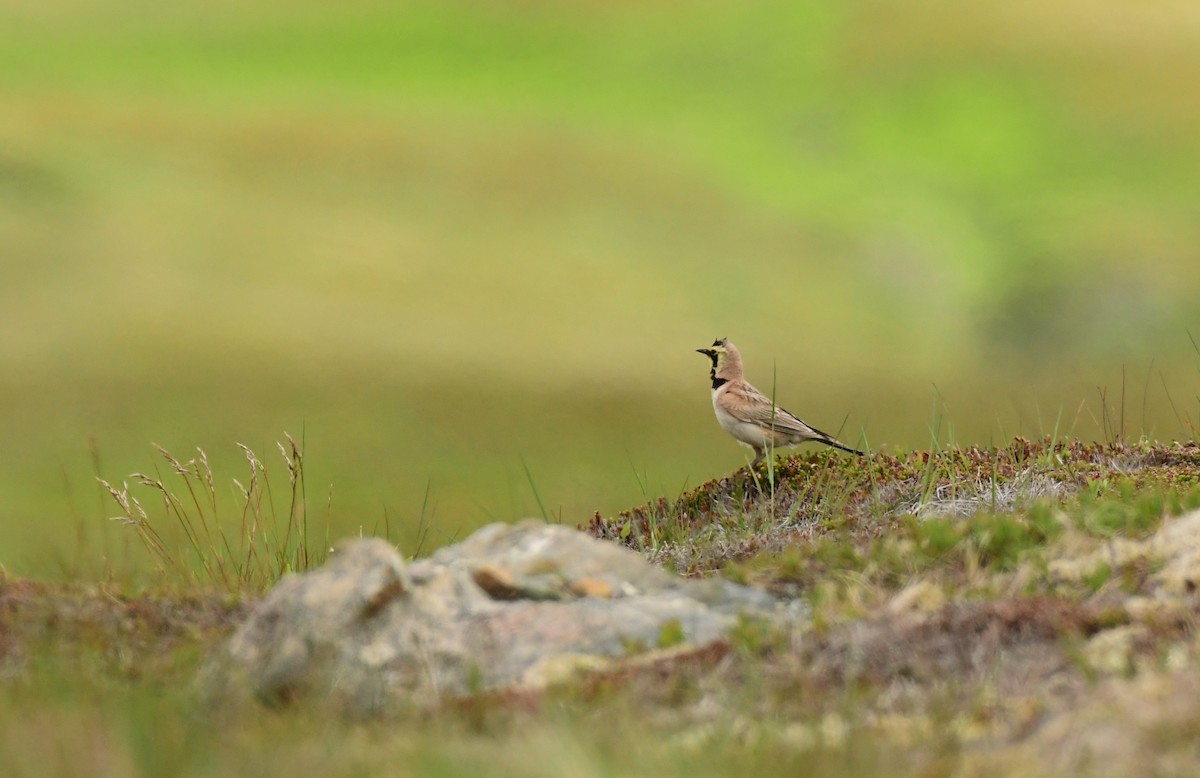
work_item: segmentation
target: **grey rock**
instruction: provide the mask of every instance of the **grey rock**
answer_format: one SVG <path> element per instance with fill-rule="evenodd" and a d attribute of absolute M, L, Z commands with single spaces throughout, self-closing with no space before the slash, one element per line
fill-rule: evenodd
<path fill-rule="evenodd" d="M 609 666 L 651 653 L 702 647 L 724 638 L 744 617 L 768 619 L 783 626 L 796 623 L 799 615 L 764 592 L 717 579 L 690 581 L 653 566 L 634 552 L 565 527 L 528 519 L 518 524 L 489 524 L 462 542 L 408 565 L 390 545 L 378 538 L 342 542 L 323 567 L 301 575 L 288 575 L 262 600 L 205 669 L 201 680 L 207 692 L 219 699 L 251 694 L 271 705 L 317 697 L 359 714 L 426 704 L 481 691 L 544 686 L 579 670 Z"/>

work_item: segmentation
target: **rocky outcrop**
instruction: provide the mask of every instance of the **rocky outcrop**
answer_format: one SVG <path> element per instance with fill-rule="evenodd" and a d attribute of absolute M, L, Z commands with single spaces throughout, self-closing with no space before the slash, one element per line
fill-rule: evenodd
<path fill-rule="evenodd" d="M 357 713 L 372 713 L 486 690 L 539 687 L 584 668 L 605 667 L 656 652 L 701 648 L 719 641 L 745 617 L 793 624 L 803 614 L 779 604 L 765 592 L 718 579 L 686 580 L 651 565 L 636 553 L 565 527 L 529 520 L 514 525 L 493 524 L 430 557 L 407 565 L 389 543 L 374 538 L 341 543 L 325 566 L 305 574 L 286 576 L 249 616 L 205 670 L 204 685 L 220 699 L 249 693 L 273 705 L 315 696 Z"/>

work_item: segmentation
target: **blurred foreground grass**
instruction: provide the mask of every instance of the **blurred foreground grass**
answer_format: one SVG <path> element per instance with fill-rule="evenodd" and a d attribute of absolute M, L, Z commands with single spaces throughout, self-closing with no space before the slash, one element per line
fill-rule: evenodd
<path fill-rule="evenodd" d="M 551 514 L 569 523 L 697 484 L 744 461 L 710 417 L 704 360 L 691 350 L 723 335 L 737 341 L 760 388 L 777 372 L 779 400 L 814 424 L 875 445 L 925 445 L 932 417 L 945 416 L 940 435 L 976 443 L 1059 430 L 1093 438 L 1124 409 L 1125 433 L 1187 438 L 1200 418 L 1196 296 L 1200 291 L 1200 19 L 1190 3 L 1011 3 L 992 10 L 949 2 L 601 4 L 217 2 L 193 6 L 84 1 L 5 4 L 0 11 L 0 274 L 0 564 L 19 574 L 93 576 L 142 562 L 93 479 L 93 451 L 110 481 L 153 464 L 152 441 L 180 455 L 203 445 L 226 480 L 242 467 L 237 441 L 268 457 L 284 429 L 306 438 L 310 507 L 340 534 L 382 528 L 412 551 L 426 490 L 434 544 L 486 521 L 540 513 L 530 479 Z"/>

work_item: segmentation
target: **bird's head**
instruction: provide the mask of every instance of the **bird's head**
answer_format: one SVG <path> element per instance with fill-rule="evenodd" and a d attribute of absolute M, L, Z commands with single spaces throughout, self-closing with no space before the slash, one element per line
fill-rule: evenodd
<path fill-rule="evenodd" d="M 709 357 L 713 360 L 714 365 L 719 364 L 721 357 L 727 353 L 729 344 L 727 338 L 721 338 L 714 341 L 711 346 L 698 349 L 696 351 Z"/>
<path fill-rule="evenodd" d="M 718 385 L 718 381 L 737 379 L 741 377 L 741 361 L 739 352 L 727 338 L 714 340 L 713 345 L 695 350 L 710 358 L 712 362 L 711 376 L 714 381 L 714 386 Z"/>

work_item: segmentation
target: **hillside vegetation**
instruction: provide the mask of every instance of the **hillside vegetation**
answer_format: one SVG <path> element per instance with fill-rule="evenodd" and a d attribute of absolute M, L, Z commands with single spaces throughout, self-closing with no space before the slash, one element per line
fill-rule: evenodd
<path fill-rule="evenodd" d="M 589 531 L 627 544 L 689 575 L 725 575 L 800 602 L 812 612 L 812 628 L 792 637 L 749 623 L 723 644 L 670 659 L 587 675 L 545 691 L 467 697 L 384 721 L 356 721 L 313 708 L 207 713 L 191 684 L 199 664 L 257 598 L 214 582 L 131 592 L 116 586 L 58 586 L 6 578 L 0 585 L 0 669 L 5 679 L 0 745 L 12 775 L 289 774 L 302 765 L 332 776 L 405 768 L 439 776 L 480 769 L 503 775 L 625 773 L 649 770 L 668 775 L 772 774 L 796 768 L 818 775 L 928 774 L 1177 774 L 1191 763 L 1200 715 L 1195 633 L 1200 561 L 1200 449 L 1193 445 L 1100 445 L 1019 439 L 1003 449 L 959 449 L 857 459 L 811 454 L 780 460 L 771 474 L 740 471 L 690 492 L 590 522 Z"/>

